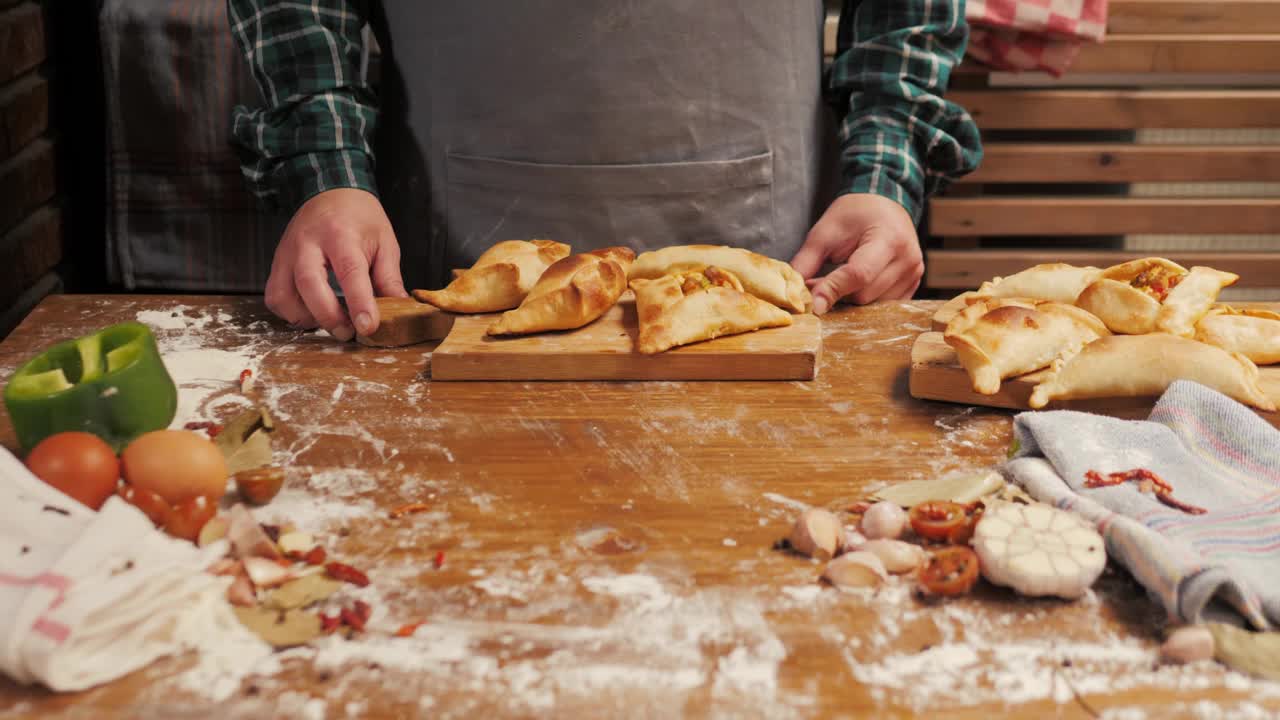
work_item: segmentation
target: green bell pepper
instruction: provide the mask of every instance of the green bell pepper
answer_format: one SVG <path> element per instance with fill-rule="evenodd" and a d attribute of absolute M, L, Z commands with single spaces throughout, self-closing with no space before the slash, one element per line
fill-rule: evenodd
<path fill-rule="evenodd" d="M 17 370 L 5 389 L 4 400 L 20 444 L 26 452 L 49 435 L 65 431 L 86 431 L 99 436 L 118 451 L 134 438 L 145 432 L 166 428 L 173 421 L 177 404 L 177 389 L 164 365 L 150 329 L 141 323 L 125 322 L 86 336 L 57 344 L 30 360 Z"/>

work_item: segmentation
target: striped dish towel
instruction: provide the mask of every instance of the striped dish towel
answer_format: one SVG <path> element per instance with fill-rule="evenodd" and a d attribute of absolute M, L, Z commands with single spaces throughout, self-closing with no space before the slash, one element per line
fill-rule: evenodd
<path fill-rule="evenodd" d="M 1062 74 L 1074 59 L 1084 41 L 1101 42 L 1105 34 L 1108 0 L 967 0 L 966 18 L 972 29 L 967 54 L 995 69 L 1006 71 L 1045 71 L 1056 77 Z"/>
<path fill-rule="evenodd" d="M 1072 411 L 1026 412 L 1015 417 L 1014 427 L 1018 450 L 1005 467 L 1006 473 L 1037 499 L 1078 513 L 1095 523 L 1105 538 L 1109 556 L 1127 568 L 1165 607 L 1170 617 L 1188 623 L 1211 619 L 1234 619 L 1231 608 L 1259 630 L 1280 626 L 1280 504 L 1280 432 L 1247 407 L 1215 391 L 1188 381 L 1177 381 L 1165 392 L 1146 421 L 1129 421 Z M 1155 494 L 1142 492 L 1136 481 L 1100 488 L 1085 488 L 1087 472 L 1094 471 L 1103 475 L 1139 468 L 1151 470 L 1169 484 L 1175 500 L 1207 511 L 1196 515 L 1160 502 Z"/>

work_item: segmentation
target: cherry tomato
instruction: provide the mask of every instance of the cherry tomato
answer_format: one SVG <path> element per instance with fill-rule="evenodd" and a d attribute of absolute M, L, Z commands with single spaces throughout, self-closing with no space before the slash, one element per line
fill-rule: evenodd
<path fill-rule="evenodd" d="M 963 546 L 951 546 L 932 552 L 919 574 L 919 580 L 926 590 L 934 594 L 950 596 L 962 594 L 969 591 L 976 582 L 979 574 L 980 562 L 976 553 L 970 548 Z"/>
<path fill-rule="evenodd" d="M 35 446 L 26 458 L 26 464 L 32 473 L 51 486 L 96 511 L 113 494 L 120 474 L 119 461 L 110 446 L 98 436 L 84 432 L 62 432 L 47 437 Z"/>
<path fill-rule="evenodd" d="M 215 514 L 217 510 L 218 504 L 205 495 L 196 497 L 173 506 L 169 510 L 165 519 L 164 530 L 172 536 L 194 542 L 198 537 L 202 528 Z"/>
<path fill-rule="evenodd" d="M 148 490 L 134 487 L 124 482 L 119 488 L 118 493 L 125 501 L 141 510 L 158 528 L 164 525 L 171 510 L 168 502 L 157 494 Z"/>
<path fill-rule="evenodd" d="M 947 540 L 952 533 L 967 523 L 966 508 L 958 503 L 947 501 L 928 501 L 913 506 L 909 513 L 910 524 L 915 533 L 923 538 L 938 541 Z"/>

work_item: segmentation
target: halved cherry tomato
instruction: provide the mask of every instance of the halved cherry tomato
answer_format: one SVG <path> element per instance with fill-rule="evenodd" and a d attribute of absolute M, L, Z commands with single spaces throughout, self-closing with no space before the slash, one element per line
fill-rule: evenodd
<path fill-rule="evenodd" d="M 951 546 L 933 552 L 920 571 L 919 580 L 926 590 L 934 594 L 950 596 L 962 594 L 969 591 L 976 582 L 979 575 L 980 563 L 978 556 L 972 549 L 964 546 Z"/>
<path fill-rule="evenodd" d="M 958 503 L 947 501 L 927 501 L 913 506 L 909 513 L 909 521 L 916 534 L 926 539 L 938 541 L 947 540 L 953 532 L 967 524 L 967 515 L 965 507 Z"/>
<path fill-rule="evenodd" d="M 947 539 L 950 545 L 968 545 L 973 537 L 977 524 L 981 519 L 986 506 L 979 500 L 965 506 L 967 517 L 966 522 L 952 531 Z"/>

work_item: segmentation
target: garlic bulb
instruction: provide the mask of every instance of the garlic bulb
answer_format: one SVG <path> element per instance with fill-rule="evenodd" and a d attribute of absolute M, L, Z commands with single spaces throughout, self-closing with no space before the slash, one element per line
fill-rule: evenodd
<path fill-rule="evenodd" d="M 997 502 L 988 506 L 974 533 L 971 544 L 981 560 L 982 574 L 992 583 L 1008 586 L 1026 596 L 1056 596 L 1068 599 L 1079 598 L 1103 571 L 1106 559 L 1103 539 L 1088 522 L 1076 515 L 1042 503 L 1024 504 Z"/>

